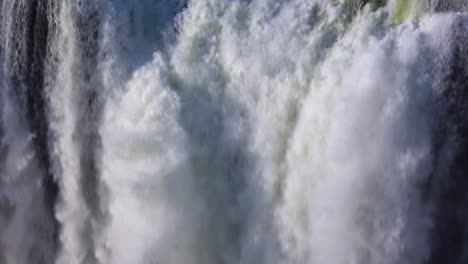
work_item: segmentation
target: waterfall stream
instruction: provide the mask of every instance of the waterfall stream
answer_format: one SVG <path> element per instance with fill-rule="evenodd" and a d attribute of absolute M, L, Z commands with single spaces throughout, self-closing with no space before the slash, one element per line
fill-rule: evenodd
<path fill-rule="evenodd" d="M 11 264 L 203 264 L 214 263 L 237 264 L 303 264 L 413 264 L 468 263 L 468 3 L 464 0 L 231 0 L 0 0 L 0 263 Z"/>

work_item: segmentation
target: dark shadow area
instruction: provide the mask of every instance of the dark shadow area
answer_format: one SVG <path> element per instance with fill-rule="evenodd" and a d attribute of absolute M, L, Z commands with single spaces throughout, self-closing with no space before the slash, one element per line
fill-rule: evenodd
<path fill-rule="evenodd" d="M 218 75 L 205 85 L 216 87 L 216 95 L 208 92 L 208 88 L 184 82 L 175 75 L 173 85 L 181 100 L 181 110 L 179 118 L 179 122 L 186 132 L 189 142 L 187 149 L 190 153 L 191 157 L 192 172 L 197 184 L 196 189 L 201 195 L 209 214 L 205 216 L 203 231 L 207 236 L 204 240 L 211 249 L 212 258 L 221 263 L 231 258 L 238 259 L 241 255 L 242 244 L 249 225 L 249 215 L 253 209 L 252 199 L 257 195 L 248 189 L 248 177 L 254 177 L 254 159 L 248 149 L 250 130 L 247 123 L 246 111 L 226 94 L 227 84 L 227 76 L 220 77 Z M 235 137 L 229 136 L 234 132 L 226 130 L 233 126 L 228 122 L 240 122 L 233 125 L 244 127 Z"/>
<path fill-rule="evenodd" d="M 468 20 L 460 18 L 454 25 L 453 52 L 450 65 L 445 65 L 444 74 L 442 81 L 445 91 L 443 95 L 444 103 L 447 108 L 447 115 L 444 114 L 435 140 L 436 153 L 435 174 L 431 177 L 430 188 L 430 200 L 433 205 L 434 223 L 433 221 L 431 252 L 429 264 L 449 263 L 460 264 L 468 263 L 467 253 L 468 245 L 468 113 Z"/>
<path fill-rule="evenodd" d="M 468 11 L 468 1 L 464 0 L 432 0 L 436 3 L 434 7 L 436 12 L 459 12 Z"/>
<path fill-rule="evenodd" d="M 49 20 L 49 13 L 48 6 L 54 5 L 45 0 L 33 0 L 29 1 L 14 1 L 12 13 L 2 15 L 4 19 L 12 19 L 10 35 L 3 35 L 2 54 L 6 63 L 4 64 L 5 76 L 4 84 L 13 87 L 15 98 L 27 122 L 28 129 L 34 134 L 32 140 L 36 158 L 39 165 L 46 173 L 37 172 L 37 176 L 42 177 L 41 181 L 43 186 L 44 202 L 51 218 L 54 222 L 54 233 L 53 238 L 54 252 L 57 247 L 58 239 L 58 224 L 55 220 L 54 206 L 58 193 L 58 186 L 51 171 L 51 161 L 49 155 L 47 104 L 44 89 L 44 70 L 48 46 L 49 31 L 51 24 Z"/>
<path fill-rule="evenodd" d="M 83 262 L 91 264 L 98 263 L 95 254 L 94 235 L 100 230 L 102 225 L 106 218 L 107 212 L 105 206 L 102 202 L 104 186 L 100 180 L 100 154 L 102 146 L 99 130 L 103 109 L 103 87 L 99 70 L 98 65 L 100 53 L 99 44 L 101 24 L 101 15 L 99 10 L 100 6 L 94 1 L 80 1 L 76 6 L 74 21 L 77 37 L 76 41 L 77 48 L 76 61 L 73 67 L 74 74 L 73 81 L 74 97 L 76 101 L 76 107 L 77 121 L 74 133 L 74 140 L 79 150 L 79 159 L 81 192 L 86 205 L 90 213 L 90 217 L 85 224 L 86 229 L 82 235 L 83 245 L 86 245 L 86 254 Z"/>

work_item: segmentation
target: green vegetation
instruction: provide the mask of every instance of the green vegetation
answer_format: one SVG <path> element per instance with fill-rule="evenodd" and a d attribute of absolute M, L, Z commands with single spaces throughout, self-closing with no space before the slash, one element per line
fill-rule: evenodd
<path fill-rule="evenodd" d="M 428 0 L 397 0 L 394 6 L 392 16 L 392 20 L 394 24 L 399 24 L 403 23 L 409 19 L 417 19 L 427 10 L 428 4 Z"/>
<path fill-rule="evenodd" d="M 396 4 L 396 5 L 392 19 L 395 24 L 400 24 L 404 22 L 407 18 L 409 13 L 410 13 L 410 1 L 408 0 L 398 0 L 398 1 Z"/>

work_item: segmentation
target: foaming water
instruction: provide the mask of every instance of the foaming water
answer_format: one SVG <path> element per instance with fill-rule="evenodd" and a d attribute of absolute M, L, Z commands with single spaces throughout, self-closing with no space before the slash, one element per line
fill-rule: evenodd
<path fill-rule="evenodd" d="M 140 232 L 145 234 L 144 242 L 130 244 L 139 257 L 156 252 L 150 259 L 160 259 L 165 263 L 182 263 L 186 255 L 195 254 L 190 263 L 217 261 L 232 263 L 422 263 L 429 259 L 431 218 L 428 204 L 422 201 L 421 191 L 431 172 L 433 131 L 438 121 L 434 118 L 440 93 L 435 72 L 447 56 L 443 42 L 451 36 L 441 36 L 439 32 L 450 32 L 453 15 L 424 17 L 420 23 L 394 27 L 385 9 L 375 12 L 365 9 L 354 19 L 346 6 L 317 2 L 273 2 L 263 1 L 224 3 L 216 1 L 193 1 L 182 15 L 177 38 L 169 53 L 163 53 L 135 73 L 118 104 L 108 103 L 107 113 L 117 119 L 106 118 L 103 129 L 104 168 L 110 168 L 105 180 L 116 209 L 111 210 L 108 240 L 123 248 L 122 240 L 109 238 L 126 222 L 138 241 Z M 146 231 L 150 212 L 154 212 L 154 234 Z M 161 241 L 183 253 L 175 257 L 173 251 L 159 246 Z M 161 223 L 162 206 L 170 211 Z M 147 192 L 160 199 L 152 200 L 141 194 Z M 120 256 L 112 247 L 108 250 L 112 256 Z M 190 242 L 202 238 L 196 247 Z M 185 228 L 170 228 L 179 224 Z M 132 212 L 141 205 L 144 209 Z"/>
<path fill-rule="evenodd" d="M 433 11 L 464 10 L 456 0 L 446 7 L 435 1 L 368 1 L 288 0 L 187 1 L 131 0 L 105 1 L 79 0 L 47 1 L 47 36 L 45 47 L 31 49 L 45 52 L 43 77 L 37 87 L 28 79 L 13 78 L 10 69 L 30 64 L 28 49 L 17 51 L 12 37 L 2 32 L 0 87 L 3 101 L 0 151 L 8 148 L 9 154 L 0 153 L 1 171 L 13 179 L 0 187 L 0 263 L 28 263 L 32 256 L 22 257 L 23 234 L 34 234 L 28 245 L 44 255 L 44 263 L 81 264 L 188 263 L 284 263 L 413 264 L 438 263 L 439 242 L 435 238 L 445 236 L 438 208 L 446 204 L 437 182 L 449 181 L 450 167 L 458 162 L 456 147 L 464 137 L 450 115 L 454 105 L 449 90 L 465 88 L 450 86 L 465 74 L 451 69 L 465 59 L 458 31 L 465 32 L 466 13 L 437 14 Z M 42 106 L 46 131 L 38 132 L 42 124 L 27 114 L 23 117 L 21 100 L 30 90 L 42 96 Z M 59 190 L 52 214 L 37 198 L 49 191 L 32 179 L 36 173 L 52 176 Z M 57 250 L 24 219 L 39 219 L 49 235 L 57 229 Z M 5 13 L 26 2 L 0 0 L 2 29 L 9 29 L 15 20 L 3 24 Z M 458 259 L 462 264 L 466 255 L 461 248 Z M 19 87 L 26 91 L 15 97 L 13 91 Z M 45 151 L 47 159 L 33 157 Z M 11 225 L 3 215 L 11 215 Z M 11 201 L 21 202 L 12 209 Z M 21 84 L 14 86 L 10 78 Z"/>
<path fill-rule="evenodd" d="M 286 157 L 288 170 L 284 206 L 280 211 L 280 218 L 284 218 L 286 233 L 291 241 L 287 245 L 303 256 L 313 262 L 347 263 L 423 263 L 428 259 L 430 248 L 428 235 L 431 222 L 428 205 L 423 202 L 420 191 L 432 169 L 432 132 L 437 121 L 433 119 L 438 91 L 432 74 L 445 54 L 439 52 L 441 43 L 433 36 L 436 32 L 432 26 L 436 24 L 443 27 L 437 29 L 447 33 L 451 17 L 439 17 L 423 21 L 419 28 L 408 26 L 389 31 L 386 35 L 374 36 L 367 34 L 372 31 L 385 29 L 386 25 L 368 25 L 374 15 L 362 17 L 361 25 L 353 32 L 344 37 L 331 52 L 321 68 L 319 78 L 311 82 L 311 89 L 304 105 Z M 291 224 L 291 218 L 297 218 L 302 224 Z"/>

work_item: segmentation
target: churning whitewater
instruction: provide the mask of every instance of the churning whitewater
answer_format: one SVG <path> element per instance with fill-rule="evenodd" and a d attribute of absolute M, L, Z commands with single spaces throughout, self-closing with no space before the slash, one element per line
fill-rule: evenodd
<path fill-rule="evenodd" d="M 468 264 L 468 12 L 468 3 L 463 0 L 151 0 L 0 0 L 0 264 L 339 264 Z"/>

